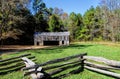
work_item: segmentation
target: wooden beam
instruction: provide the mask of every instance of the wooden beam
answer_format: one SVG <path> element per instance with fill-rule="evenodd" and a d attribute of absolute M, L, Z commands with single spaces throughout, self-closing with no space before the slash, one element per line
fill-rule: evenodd
<path fill-rule="evenodd" d="M 59 45 L 61 46 L 62 45 L 62 41 L 59 41 Z"/>
<path fill-rule="evenodd" d="M 86 55 L 88 54 L 86 53 L 82 53 L 84 54 L 79 54 L 75 55 L 62 58 L 51 60 L 41 64 L 35 65 L 31 67 L 27 67 L 22 70 L 26 70 L 38 67 L 43 66 L 50 64 L 57 63 L 70 60 L 76 58 Z"/>
<path fill-rule="evenodd" d="M 39 79 L 43 77 L 44 75 L 45 74 L 41 73 L 40 72 L 42 69 L 41 67 L 37 67 L 39 68 L 31 69 L 28 71 L 34 71 L 32 70 L 38 71 L 40 71 L 38 72 L 40 73 L 34 73 L 30 74 L 33 79 Z M 24 62 L 26 65 L 26 67 L 30 67 L 36 65 L 34 62 L 25 57 L 24 57 L 22 58 L 21 58 Z"/>
<path fill-rule="evenodd" d="M 80 66 L 80 62 L 77 63 L 72 65 L 70 65 L 60 68 L 57 69 L 52 71 L 53 72 L 49 72 L 47 73 L 51 76 L 59 73 L 65 70 L 79 66 Z"/>
<path fill-rule="evenodd" d="M 18 56 L 5 59 L 1 60 L 0 61 L 1 62 L 9 61 L 15 59 L 27 56 L 30 56 L 32 54 L 26 54 Z"/>
<path fill-rule="evenodd" d="M 72 64 L 73 64 L 83 61 L 81 60 L 76 60 L 78 61 L 68 62 L 58 65 L 45 67 L 44 66 L 43 70 L 47 70 L 57 68 L 67 65 Z"/>
<path fill-rule="evenodd" d="M 77 60 L 72 62 L 67 62 L 59 65 L 49 66 L 48 67 L 43 67 L 43 70 L 50 70 L 50 69 L 58 68 L 63 66 L 69 65 L 69 64 L 75 64 L 82 61 L 82 60 Z M 25 74 L 24 74 L 25 76 L 31 74 L 31 73 L 35 73 L 37 71 L 25 72 Z M 83 59 L 84 60 L 84 59 Z"/>
<path fill-rule="evenodd" d="M 110 76 L 115 78 L 120 79 L 120 74 L 114 73 L 112 72 L 99 69 L 87 66 L 84 66 L 86 69 L 97 72 L 103 74 Z"/>
<path fill-rule="evenodd" d="M 106 69 L 104 70 L 109 69 L 120 70 L 120 68 L 117 68 L 108 66 L 97 64 L 85 61 L 83 62 L 88 66 L 101 69 Z"/>
<path fill-rule="evenodd" d="M 13 64 L 5 65 L 0 67 L 0 71 L 1 71 L 14 68 L 15 67 L 19 67 L 17 66 L 23 65 L 24 68 L 25 66 L 25 65 L 23 61 L 19 61 L 21 62 L 16 62 Z M 32 61 L 36 61 L 36 59 L 31 59 Z"/>
<path fill-rule="evenodd" d="M 19 70 L 24 67 L 25 67 L 25 63 L 24 65 L 23 61 L 22 61 L 18 63 L 16 61 L 16 65 L 15 63 L 12 65 L 6 65 L 2 67 L 0 67 L 0 74 L 2 75 L 15 71 Z M 36 60 L 34 59 L 30 59 L 34 61 Z"/>
<path fill-rule="evenodd" d="M 107 64 L 107 65 L 116 67 L 120 68 L 120 61 L 116 61 L 107 59 L 102 57 L 89 56 L 84 56 L 84 58 L 88 60 L 92 60 L 97 62 L 101 62 Z"/>
<path fill-rule="evenodd" d="M 1 61 L 0 66 L 9 65 L 9 64 L 19 62 L 23 60 L 19 58 L 14 59 L 12 61 L 12 59 L 8 61 L 8 59 L 6 62 L 2 62 Z M 31 57 L 27 57 L 31 59 L 35 58 L 35 56 L 29 56 Z"/>
<path fill-rule="evenodd" d="M 15 71 L 19 70 L 24 67 L 24 65 L 21 65 L 17 66 L 13 68 L 4 70 L 5 71 L 0 71 L 0 75 L 2 75 Z"/>

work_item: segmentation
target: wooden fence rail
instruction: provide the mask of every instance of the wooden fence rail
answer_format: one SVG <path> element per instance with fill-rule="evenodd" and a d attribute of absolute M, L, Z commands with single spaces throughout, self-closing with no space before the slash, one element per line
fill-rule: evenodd
<path fill-rule="evenodd" d="M 111 60 L 101 57 L 89 56 L 84 56 L 85 59 L 92 60 L 97 62 L 101 62 L 110 66 L 112 66 L 120 68 L 120 61 Z"/>
<path fill-rule="evenodd" d="M 23 68 L 24 72 L 25 70 L 29 70 L 28 71 L 24 73 L 24 77 L 25 76 L 33 74 L 37 76 L 36 77 L 32 79 L 55 79 L 59 77 L 52 77 L 53 75 L 58 74 L 61 72 L 66 70 L 69 69 L 77 67 L 81 67 L 75 71 L 80 72 L 84 70 L 84 68 L 89 70 L 103 74 L 110 76 L 114 78 L 118 78 L 120 79 L 120 74 L 118 73 L 113 72 L 110 70 L 120 70 L 120 62 L 118 61 L 111 60 L 101 57 L 87 56 L 86 57 L 87 53 L 82 53 L 84 54 L 80 54 L 66 57 L 62 58 L 60 58 L 52 60 L 39 64 L 37 64 L 31 65 L 25 68 Z M 37 69 L 40 67 L 42 69 L 38 71 Z M 38 73 L 42 74 L 41 76 L 36 74 L 38 74 Z M 61 63 L 61 62 L 65 62 L 66 63 Z M 103 63 L 98 63 L 101 62 Z M 51 70 L 53 71 L 48 71 Z M 27 63 L 29 63 L 28 61 Z M 56 64 L 57 63 L 59 64 Z M 49 72 L 46 72 L 47 71 Z"/>
<path fill-rule="evenodd" d="M 26 54 L 18 56 L 5 59 L 1 60 L 0 61 L 1 62 L 9 61 L 15 59 L 23 57 L 30 56 L 32 54 Z"/>
<path fill-rule="evenodd" d="M 26 58 L 22 58 L 27 65 L 25 66 L 27 67 L 22 69 L 25 70 L 29 70 L 23 75 L 27 76 L 25 75 L 32 75 L 30 76 L 34 79 L 42 79 L 40 78 L 45 79 L 54 79 L 52 76 L 68 69 L 72 68 L 79 67 L 79 71 L 79 72 L 83 71 L 84 61 L 83 56 L 88 54 L 86 53 L 82 53 L 84 54 L 80 54 L 66 57 L 62 58 L 60 58 L 48 61 L 41 64 L 35 65 L 37 64 L 32 64 L 30 63 L 35 63 L 30 60 Z M 39 67 L 41 70 L 38 71 Z M 78 70 L 78 69 L 76 70 L 77 72 Z M 41 75 L 38 75 L 39 74 Z"/>
<path fill-rule="evenodd" d="M 79 54 L 75 55 L 62 58 L 61 58 L 50 60 L 46 62 L 40 64 L 36 64 L 36 63 L 32 61 L 35 61 L 35 57 L 30 54 L 26 54 L 14 57 L 9 58 L 2 60 L 0 60 L 0 74 L 5 74 L 12 71 L 15 71 L 22 68 L 22 69 L 24 72 L 24 76 L 31 75 L 32 78 L 35 79 L 59 79 L 60 76 L 55 76 L 56 74 L 60 74 L 59 73 L 68 69 L 75 68 L 75 70 L 68 72 L 71 73 L 79 73 L 84 70 L 84 68 L 89 70 L 92 71 L 96 72 L 110 76 L 114 78 L 120 79 L 120 73 L 115 72 L 118 70 L 120 70 L 120 61 L 111 60 L 101 57 L 89 56 L 85 56 L 88 54 L 86 53 L 82 53 L 84 54 Z M 111 71 L 115 70 L 114 71 L 114 72 Z M 67 73 L 66 75 L 68 75 Z"/>
<path fill-rule="evenodd" d="M 85 67 L 86 69 L 96 72 L 110 76 L 115 78 L 120 79 L 120 74 L 119 74 L 112 72 L 108 71 L 99 69 L 97 68 L 86 66 Z"/>
<path fill-rule="evenodd" d="M 62 62 L 70 60 L 76 58 L 81 57 L 85 55 L 87 55 L 87 53 L 82 53 L 84 54 L 80 54 L 66 57 L 52 60 L 45 62 L 41 64 L 39 64 L 29 67 L 23 68 L 23 70 L 26 70 L 39 67 L 40 66 L 50 65 L 50 64 Z"/>
<path fill-rule="evenodd" d="M 109 69 L 120 70 L 120 68 L 113 67 L 105 65 L 98 64 L 86 61 L 84 63 L 88 66 L 97 68 L 106 70 Z"/>
<path fill-rule="evenodd" d="M 25 67 L 25 65 L 22 59 L 20 58 L 25 57 L 26 57 L 34 61 L 35 61 L 35 56 L 31 56 L 31 54 L 26 54 L 18 56 L 5 59 L 1 60 L 0 61 L 0 75 L 8 73 L 14 71 L 19 70 L 24 67 Z"/>
<path fill-rule="evenodd" d="M 110 60 L 102 57 L 88 56 L 84 56 L 84 58 L 88 61 L 83 62 L 85 63 L 85 66 L 84 67 L 89 70 L 103 74 L 110 76 L 114 78 L 116 78 L 120 79 L 120 73 L 112 72 L 112 70 L 120 70 L 120 61 Z"/>

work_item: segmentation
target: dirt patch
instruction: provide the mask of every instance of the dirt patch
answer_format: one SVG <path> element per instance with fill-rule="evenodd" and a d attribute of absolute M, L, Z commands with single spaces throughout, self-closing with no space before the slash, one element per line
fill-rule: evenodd
<path fill-rule="evenodd" d="M 40 46 L 26 45 L 3 45 L 1 46 L 0 47 L 0 54 L 7 53 L 17 52 L 26 50 L 35 49 L 39 49 L 43 48 L 54 47 L 52 46 Z"/>
<path fill-rule="evenodd" d="M 7 50 L 16 50 L 19 49 L 17 50 L 24 49 L 36 49 L 41 48 L 52 47 L 50 46 L 36 46 L 24 45 L 2 45 L 4 46 L 0 46 L 0 49 Z"/>

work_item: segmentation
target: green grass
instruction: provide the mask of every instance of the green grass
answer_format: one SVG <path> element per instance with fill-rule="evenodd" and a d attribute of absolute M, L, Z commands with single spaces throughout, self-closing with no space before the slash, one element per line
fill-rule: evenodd
<path fill-rule="evenodd" d="M 5 58 L 16 56 L 27 53 L 31 53 L 34 56 L 36 56 L 37 62 L 37 63 L 41 63 L 49 60 L 59 58 L 73 55 L 81 53 L 87 52 L 89 56 L 99 56 L 114 60 L 116 60 L 120 61 L 120 46 L 112 46 L 100 44 L 84 43 L 75 43 L 77 44 L 73 44 L 69 46 L 58 47 L 48 48 L 36 50 L 29 50 L 21 52 L 9 54 L 8 55 L 4 54 L 2 56 L 3 60 Z M 82 72 L 78 74 L 72 74 L 62 79 L 115 79 L 104 75 L 103 75 L 93 72 L 89 71 L 85 69 L 84 72 Z M 8 74 L 0 76 L 0 79 L 23 79 L 23 75 L 22 73 L 24 72 L 20 71 L 15 72 L 9 73 Z M 70 72 L 69 71 L 71 70 L 66 70 L 68 71 L 65 71 L 59 74 Z M 25 79 L 27 79 L 26 77 Z"/>

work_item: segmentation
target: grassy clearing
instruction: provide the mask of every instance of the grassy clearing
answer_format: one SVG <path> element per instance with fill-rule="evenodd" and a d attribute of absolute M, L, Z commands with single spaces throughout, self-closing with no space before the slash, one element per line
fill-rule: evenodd
<path fill-rule="evenodd" d="M 2 58 L 12 57 L 13 56 L 17 56 L 21 54 L 30 53 L 34 56 L 36 56 L 37 62 L 37 63 L 41 63 L 49 60 L 58 58 L 63 57 L 64 57 L 77 54 L 80 53 L 86 52 L 89 54 L 87 55 L 97 56 L 101 56 L 109 59 L 116 60 L 120 61 L 120 47 L 118 43 L 116 47 L 116 45 L 112 45 L 112 46 L 107 44 L 87 43 L 75 43 L 77 44 L 73 44 L 69 46 L 58 47 L 48 48 L 36 50 L 30 50 L 22 52 L 20 52 L 13 54 L 13 53 L 11 54 L 7 54 L 9 55 L 4 54 L 3 53 Z M 77 74 L 69 75 L 68 77 L 62 78 L 65 79 L 115 79 L 113 78 L 99 74 L 86 70 L 84 72 Z M 23 79 L 23 75 L 21 71 L 17 71 L 19 72 L 15 72 L 0 76 L 0 79 Z M 67 70 L 67 71 L 60 73 L 60 74 L 69 72 L 71 70 Z M 26 77 L 25 79 L 27 79 Z"/>

